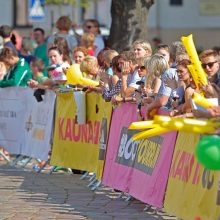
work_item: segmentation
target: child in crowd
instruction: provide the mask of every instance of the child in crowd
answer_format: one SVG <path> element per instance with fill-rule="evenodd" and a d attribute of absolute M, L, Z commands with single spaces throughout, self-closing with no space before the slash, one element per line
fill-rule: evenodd
<path fill-rule="evenodd" d="M 94 49 L 95 35 L 92 33 L 84 33 L 81 38 L 81 46 L 85 47 L 87 49 L 88 55 L 92 56 L 96 55 L 94 53 Z"/>
<path fill-rule="evenodd" d="M 80 64 L 80 69 L 84 76 L 85 77 L 91 79 L 95 81 L 99 81 L 100 77 L 99 72 L 100 67 L 99 67 L 97 58 L 94 56 L 86 56 L 82 62 Z M 88 88 L 87 92 L 96 91 L 101 93 L 102 89 L 100 87 L 88 86 Z"/>
<path fill-rule="evenodd" d="M 30 66 L 33 76 L 33 80 L 37 81 L 37 82 L 42 84 L 49 79 L 45 76 L 43 72 L 45 68 L 44 63 L 41 59 L 36 58 L 30 62 Z"/>
<path fill-rule="evenodd" d="M 99 80 L 98 76 L 99 68 L 98 62 L 96 57 L 92 56 L 86 56 L 82 62 L 80 64 L 80 68 L 81 72 L 83 72 L 87 78 L 97 81 Z"/>

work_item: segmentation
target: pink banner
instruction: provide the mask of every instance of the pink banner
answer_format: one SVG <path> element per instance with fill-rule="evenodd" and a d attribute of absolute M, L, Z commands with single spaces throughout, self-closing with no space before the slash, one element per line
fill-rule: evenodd
<path fill-rule="evenodd" d="M 136 105 L 126 103 L 114 110 L 112 118 L 108 144 L 104 171 L 102 183 L 106 185 L 122 191 L 127 192 L 132 196 L 145 203 L 158 207 L 162 207 L 171 161 L 176 139 L 177 132 L 171 132 L 161 135 L 137 141 L 132 141 L 132 136 L 139 131 L 128 130 L 127 128 L 132 122 L 137 121 L 137 112 Z"/>

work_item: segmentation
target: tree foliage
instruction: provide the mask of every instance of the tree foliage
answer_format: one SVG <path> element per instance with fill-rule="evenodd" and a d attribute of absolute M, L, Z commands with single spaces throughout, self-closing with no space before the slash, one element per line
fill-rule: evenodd
<path fill-rule="evenodd" d="M 78 0 L 45 0 L 45 4 L 48 5 L 52 4 L 59 5 L 63 5 L 61 4 L 66 5 L 64 4 L 74 5 L 72 6 L 76 5 L 77 1 Z M 83 8 L 87 8 L 89 7 L 91 2 L 98 1 L 96 0 L 81 0 L 79 6 Z"/>

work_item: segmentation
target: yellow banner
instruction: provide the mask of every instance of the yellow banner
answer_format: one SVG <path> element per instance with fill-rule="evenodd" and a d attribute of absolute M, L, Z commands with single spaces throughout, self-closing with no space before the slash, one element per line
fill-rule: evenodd
<path fill-rule="evenodd" d="M 101 179 L 102 172 L 104 161 L 105 153 L 107 142 L 107 138 L 111 115 L 112 108 L 110 103 L 105 102 L 100 95 L 93 93 L 86 95 L 86 112 L 87 124 L 77 124 L 75 119 L 76 105 L 74 99 L 73 93 L 61 93 L 57 95 L 55 126 L 54 139 L 52 151 L 51 162 L 52 165 L 56 165 L 68 168 L 72 168 L 97 173 L 97 178 Z"/>
<path fill-rule="evenodd" d="M 203 220 L 218 220 L 220 216 L 220 191 L 218 191 L 219 175 L 220 171 L 211 171 L 204 168 L 197 160 L 194 153 L 195 147 L 199 140 L 199 135 L 187 133 L 179 132 L 179 134 L 176 143 L 175 150 L 170 171 L 168 185 L 165 198 L 165 202 L 164 206 L 166 211 L 171 214 L 175 215 L 185 220 L 194 220 L 195 217 L 199 217 Z"/>

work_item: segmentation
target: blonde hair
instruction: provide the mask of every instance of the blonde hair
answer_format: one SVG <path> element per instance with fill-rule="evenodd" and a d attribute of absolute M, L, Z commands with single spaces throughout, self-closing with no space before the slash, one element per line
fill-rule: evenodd
<path fill-rule="evenodd" d="M 177 55 L 176 53 L 176 58 L 175 59 L 177 64 L 183 60 L 189 60 L 189 55 L 186 53 L 178 53 Z"/>
<path fill-rule="evenodd" d="M 147 57 L 141 57 L 137 58 L 136 57 L 138 66 L 145 66 L 145 69 L 148 61 L 148 59 L 149 61 L 151 57 L 145 56 Z"/>
<path fill-rule="evenodd" d="M 208 49 L 203 51 L 202 51 L 199 56 L 200 60 L 207 57 L 212 56 L 216 58 L 218 62 L 219 60 L 220 62 L 220 57 L 217 51 L 212 49 Z"/>
<path fill-rule="evenodd" d="M 133 42 L 132 46 L 133 48 L 137 45 L 139 45 L 146 51 L 147 55 L 151 56 L 152 54 L 152 49 L 151 45 L 148 41 L 140 40 L 135 40 L 137 41 Z"/>
<path fill-rule="evenodd" d="M 169 65 L 165 58 L 161 55 L 159 54 L 155 54 L 146 62 L 145 67 L 147 71 L 147 75 L 146 86 L 147 88 L 151 88 L 154 87 L 154 82 L 156 78 L 160 78 L 163 73 L 169 68 Z"/>
<path fill-rule="evenodd" d="M 87 48 L 95 46 L 94 45 L 95 39 L 95 35 L 91 33 L 84 33 L 81 38 L 81 39 L 84 43 L 83 47 L 84 46 Z"/>
<path fill-rule="evenodd" d="M 81 72 L 86 72 L 84 73 L 90 74 L 91 71 L 92 73 L 93 68 L 97 66 L 98 64 L 97 58 L 93 56 L 86 56 L 82 62 L 80 64 L 80 68 Z"/>
<path fill-rule="evenodd" d="M 119 55 L 117 51 L 115 50 L 106 50 L 106 52 L 105 50 L 103 55 L 104 57 L 104 61 L 109 64 L 113 63 L 112 62 L 112 60 L 114 57 Z"/>

